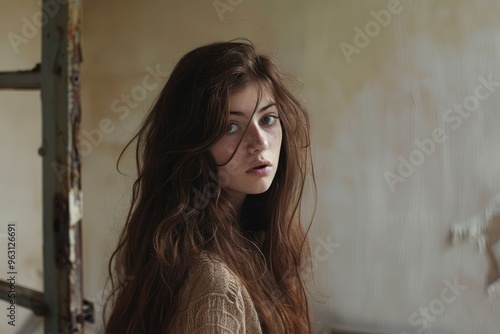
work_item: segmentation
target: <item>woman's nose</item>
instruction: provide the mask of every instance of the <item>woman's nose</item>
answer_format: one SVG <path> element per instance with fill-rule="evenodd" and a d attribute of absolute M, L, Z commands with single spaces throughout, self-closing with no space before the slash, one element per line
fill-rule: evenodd
<path fill-rule="evenodd" d="M 260 153 L 262 151 L 266 150 L 269 146 L 268 139 L 265 132 L 260 127 L 250 124 L 246 134 L 247 138 L 246 139 L 247 144 L 248 152 L 252 154 Z"/>

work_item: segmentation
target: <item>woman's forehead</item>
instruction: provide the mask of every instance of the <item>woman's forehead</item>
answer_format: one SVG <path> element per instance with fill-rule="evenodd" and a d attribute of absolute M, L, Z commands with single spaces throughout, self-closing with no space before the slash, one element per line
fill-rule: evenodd
<path fill-rule="evenodd" d="M 271 90 L 269 86 L 264 84 L 258 83 L 253 83 L 229 95 L 229 108 L 230 112 L 235 112 L 252 113 L 255 109 L 259 110 L 260 108 L 268 105 L 275 102 L 274 95 Z"/>

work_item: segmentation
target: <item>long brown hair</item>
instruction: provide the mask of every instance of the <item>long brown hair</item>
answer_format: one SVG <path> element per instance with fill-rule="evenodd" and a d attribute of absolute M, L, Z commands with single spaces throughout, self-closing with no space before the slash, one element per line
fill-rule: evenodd
<path fill-rule="evenodd" d="M 134 184 L 130 209 L 116 249 L 109 262 L 112 292 L 106 302 L 112 311 L 106 322 L 106 334 L 166 333 L 176 313 L 180 290 L 190 271 L 190 263 L 201 251 L 213 254 L 223 261 L 247 288 L 256 308 L 264 333 L 277 333 L 276 321 L 283 323 L 286 333 L 311 333 L 311 325 L 303 275 L 304 270 L 310 262 L 309 244 L 300 220 L 301 202 L 307 176 L 313 175 L 310 148 L 309 119 L 306 111 L 282 82 L 282 76 L 271 59 L 267 56 L 256 53 L 254 46 L 247 40 L 215 43 L 200 47 L 188 53 L 177 63 L 160 95 L 135 136 L 125 149 L 136 139 L 136 160 L 138 176 Z M 224 190 L 224 177 L 218 174 L 217 166 L 208 149 L 228 131 L 229 95 L 255 82 L 270 88 L 278 108 L 283 135 L 278 167 L 275 177 L 269 189 L 261 194 L 247 196 L 240 214 L 233 205 Z"/>

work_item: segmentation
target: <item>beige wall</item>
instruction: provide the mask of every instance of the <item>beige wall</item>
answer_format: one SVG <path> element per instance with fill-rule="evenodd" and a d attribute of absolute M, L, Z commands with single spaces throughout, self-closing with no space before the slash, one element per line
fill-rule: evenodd
<path fill-rule="evenodd" d="M 211 1 L 108 1 L 86 0 L 84 6 L 82 86 L 83 132 L 95 135 L 93 144 L 86 135 L 83 160 L 85 296 L 100 305 L 108 258 L 127 209 L 132 178 L 119 175 L 114 166 L 120 150 L 133 133 L 159 90 L 160 86 L 180 56 L 197 45 L 244 36 L 255 42 L 260 50 L 275 55 L 283 69 L 301 79 L 291 84 L 311 110 L 319 200 L 317 213 L 311 233 L 317 284 L 311 284 L 312 302 L 318 332 L 334 325 L 396 333 L 494 333 L 500 324 L 499 297 L 485 293 L 487 285 L 496 275 L 487 251 L 480 252 L 476 239 L 455 244 L 449 242 L 450 228 L 457 223 L 486 223 L 484 214 L 500 191 L 500 112 L 500 86 L 484 87 L 483 80 L 500 81 L 500 42 L 499 3 L 493 0 L 391 1 L 279 1 L 221 0 L 233 9 L 222 14 L 222 22 Z M 41 235 L 40 160 L 35 153 L 40 143 L 40 105 L 37 93 L 0 93 L 1 185 L 0 238 L 8 222 L 18 223 L 20 283 L 41 289 Z M 10 32 L 21 34 L 23 16 L 29 19 L 40 9 L 35 1 L 0 0 L 0 69 L 30 68 L 39 58 L 39 32 L 16 52 L 5 36 Z M 19 312 L 18 334 L 23 323 L 37 325 L 29 312 Z M 412 171 L 402 170 L 401 159 L 415 162 Z M 378 24 L 373 13 L 392 13 Z M 130 155 L 125 158 L 123 170 L 132 172 Z M 1 333 L 16 333 L 1 320 Z M 357 29 L 371 33 L 369 40 L 358 36 Z M 111 127 L 98 130 L 103 119 L 109 119 Z M 415 140 L 427 143 L 423 154 Z M 144 79 L 149 80 L 151 90 L 142 89 Z M 466 104 L 462 115 L 452 110 Z M 99 325 L 88 326 L 89 333 L 99 330 Z M 0 261 L 0 276 L 6 271 Z"/>

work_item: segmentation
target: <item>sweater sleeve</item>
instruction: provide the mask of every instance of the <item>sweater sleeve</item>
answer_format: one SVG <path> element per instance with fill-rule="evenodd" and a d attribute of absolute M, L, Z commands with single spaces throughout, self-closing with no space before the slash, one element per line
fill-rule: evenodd
<path fill-rule="evenodd" d="M 254 307 L 246 290 L 239 281 L 222 262 L 206 258 L 202 258 L 195 273 L 186 283 L 184 291 L 181 295 L 179 311 L 177 317 L 175 333 L 212 334 L 230 334 L 261 333 L 259 321 Z"/>
<path fill-rule="evenodd" d="M 245 333 L 245 320 L 244 315 L 239 308 L 239 301 L 231 300 L 232 296 L 213 293 L 205 295 L 198 299 L 191 302 L 188 307 L 187 314 L 188 319 L 186 329 L 186 333 L 221 334 Z"/>

